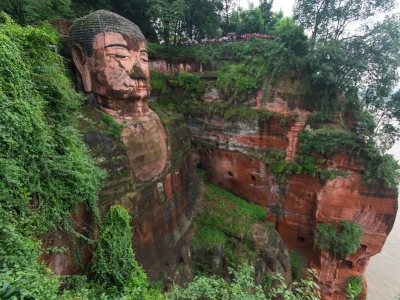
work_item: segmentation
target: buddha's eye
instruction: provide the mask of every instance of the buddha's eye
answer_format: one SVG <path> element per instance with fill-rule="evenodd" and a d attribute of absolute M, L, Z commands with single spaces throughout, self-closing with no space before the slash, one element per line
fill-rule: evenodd
<path fill-rule="evenodd" d="M 114 54 L 108 54 L 107 56 L 112 58 L 121 59 L 129 59 L 130 57 L 126 55 Z"/>
<path fill-rule="evenodd" d="M 140 50 L 140 60 L 143 62 L 147 63 L 149 61 L 148 58 L 148 54 L 146 50 Z"/>

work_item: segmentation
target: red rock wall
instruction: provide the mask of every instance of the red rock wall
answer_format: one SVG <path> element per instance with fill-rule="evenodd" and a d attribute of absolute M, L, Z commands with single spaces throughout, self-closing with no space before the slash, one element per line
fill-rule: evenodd
<path fill-rule="evenodd" d="M 179 72 L 197 73 L 198 72 L 202 73 L 203 72 L 203 68 L 202 64 L 197 63 L 193 61 L 188 60 L 190 61 L 180 62 L 182 61 L 176 62 L 171 62 L 164 60 L 150 60 L 149 63 L 149 69 L 153 71 L 170 75 Z"/>
<path fill-rule="evenodd" d="M 207 171 L 207 180 L 234 193 L 240 197 L 271 209 L 278 202 L 284 211 L 278 218 L 270 213 L 269 220 L 275 223 L 278 231 L 290 249 L 299 249 L 309 257 L 310 266 L 319 270 L 319 283 L 322 288 L 324 299 L 345 299 L 343 287 L 350 276 L 364 276 L 370 257 L 380 252 L 388 234 L 393 226 L 398 206 L 396 191 L 384 187 L 382 183 L 375 182 L 363 184 L 364 161 L 344 153 L 336 153 L 321 167 L 339 169 L 350 172 L 349 176 L 321 182 L 318 178 L 306 174 L 292 175 L 287 178 L 283 188 L 284 192 L 279 194 L 279 184 L 266 165 L 259 160 L 248 155 L 252 148 L 269 148 L 286 150 L 288 162 L 292 160 L 299 148 L 297 134 L 304 129 L 306 116 L 311 112 L 307 110 L 309 100 L 303 97 L 303 105 L 300 95 L 291 100 L 285 101 L 290 97 L 282 91 L 269 91 L 265 89 L 258 92 L 255 100 L 256 108 L 266 107 L 287 116 L 289 122 L 284 126 L 277 115 L 264 123 L 257 124 L 239 124 L 234 131 L 228 123 L 223 123 L 217 119 L 187 119 L 196 146 L 195 157 L 200 167 Z M 313 247 L 314 230 L 317 223 L 328 223 L 339 222 L 343 220 L 350 221 L 360 224 L 364 232 L 361 249 L 341 262 L 324 251 L 320 251 Z M 289 121 L 295 109 L 298 120 Z M 366 296 L 366 283 L 361 298 Z"/>

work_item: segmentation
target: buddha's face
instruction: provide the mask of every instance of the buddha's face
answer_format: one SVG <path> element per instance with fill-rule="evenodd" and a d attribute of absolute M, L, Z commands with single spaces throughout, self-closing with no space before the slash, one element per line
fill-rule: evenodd
<path fill-rule="evenodd" d="M 85 91 L 92 91 L 95 95 L 110 99 L 121 100 L 126 99 L 129 101 L 147 100 L 149 96 L 150 84 L 149 75 L 148 58 L 146 44 L 145 40 L 138 40 L 112 32 L 103 32 L 96 35 L 93 41 L 93 55 L 90 57 L 85 56 L 85 62 L 84 66 L 85 70 L 82 74 Z"/>

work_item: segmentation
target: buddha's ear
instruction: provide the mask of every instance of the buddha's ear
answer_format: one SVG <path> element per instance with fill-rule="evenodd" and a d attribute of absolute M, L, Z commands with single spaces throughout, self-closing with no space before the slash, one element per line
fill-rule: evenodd
<path fill-rule="evenodd" d="M 78 70 L 81 75 L 84 88 L 85 92 L 90 92 L 92 89 L 91 78 L 89 69 L 88 64 L 88 56 L 86 56 L 80 48 L 74 45 L 71 49 L 71 53 L 74 63 Z"/>

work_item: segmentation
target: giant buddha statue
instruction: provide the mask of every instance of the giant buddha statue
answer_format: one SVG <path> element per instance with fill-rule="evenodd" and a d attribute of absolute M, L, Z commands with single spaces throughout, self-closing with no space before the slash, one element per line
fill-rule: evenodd
<path fill-rule="evenodd" d="M 99 194 L 99 206 L 101 215 L 105 215 L 112 204 L 123 204 L 132 217 L 132 226 L 135 238 L 134 243 L 137 258 L 148 273 L 150 279 L 159 279 L 161 273 L 176 276 L 177 266 L 183 264 L 190 264 L 190 246 L 186 238 L 191 229 L 191 221 L 200 192 L 199 182 L 191 155 L 191 149 L 188 129 L 180 119 L 169 120 L 168 132 L 163 125 L 158 115 L 149 107 L 150 81 L 146 41 L 140 29 L 132 22 L 112 12 L 100 10 L 74 21 L 69 33 L 69 49 L 85 92 L 92 93 L 89 103 L 83 109 L 83 118 L 80 128 L 83 134 L 83 138 L 95 159 L 108 175 L 103 188 Z M 121 137 L 109 134 L 110 119 L 122 128 Z"/>
<path fill-rule="evenodd" d="M 74 63 L 82 78 L 84 90 L 94 94 L 96 108 L 113 117 L 117 123 L 123 124 L 122 140 L 125 146 L 129 149 L 128 153 L 132 170 L 140 180 L 146 181 L 155 179 L 165 168 L 167 159 L 166 138 L 166 133 L 157 115 L 149 108 L 148 103 L 150 91 L 150 82 L 146 41 L 140 29 L 132 22 L 112 12 L 101 10 L 76 20 L 70 30 L 70 39 L 71 53 Z"/>

